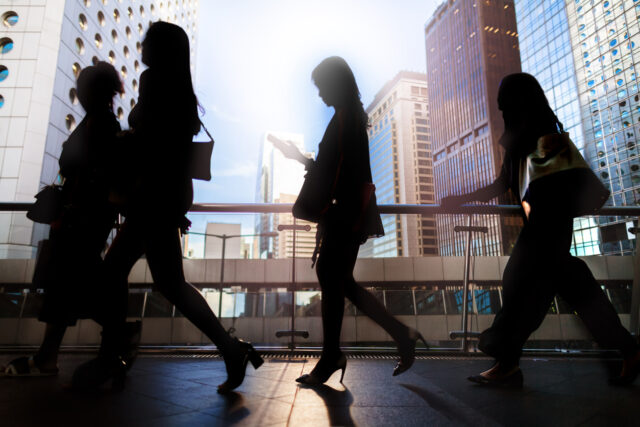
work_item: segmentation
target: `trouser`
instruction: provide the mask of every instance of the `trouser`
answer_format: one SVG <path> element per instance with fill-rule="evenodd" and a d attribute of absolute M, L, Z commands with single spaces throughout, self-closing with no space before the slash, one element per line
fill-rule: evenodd
<path fill-rule="evenodd" d="M 182 262 L 182 253 L 178 227 L 158 221 L 132 221 L 127 219 L 120 229 L 104 260 L 105 273 L 112 290 L 104 300 L 102 313 L 108 318 L 105 322 L 118 329 L 126 322 L 128 294 L 128 275 L 136 262 L 144 253 L 156 288 L 187 318 L 219 347 L 223 347 L 229 343 L 230 338 L 200 292 L 185 280 Z"/>
<path fill-rule="evenodd" d="M 377 323 L 397 342 L 406 337 L 407 327 L 396 319 L 386 310 L 381 302 L 354 280 L 353 272 L 360 244 L 360 238 L 349 233 L 328 229 L 323 234 L 316 267 L 316 271 L 322 292 L 321 306 L 322 310 L 323 340 L 323 353 L 332 355 L 340 352 L 340 336 L 344 310 L 344 298 L 347 297 L 358 309 Z"/>
<path fill-rule="evenodd" d="M 507 365 L 516 365 L 521 355 L 523 346 L 528 338 L 541 324 L 555 295 L 560 295 L 578 314 L 598 344 L 603 348 L 620 350 L 625 357 L 637 352 L 637 344 L 628 331 L 623 327 L 613 306 L 585 263 L 570 254 L 573 221 L 571 217 L 548 211 L 534 209 L 519 236 L 503 275 L 503 306 L 496 315 L 492 326 L 480 334 L 479 349 Z"/>
<path fill-rule="evenodd" d="M 75 325 L 78 318 L 96 318 L 96 301 L 100 300 L 103 287 L 101 282 L 102 272 L 102 259 L 101 255 L 116 218 L 115 211 L 107 207 L 88 212 L 79 210 L 68 213 L 63 220 L 60 228 L 52 229 L 49 236 L 50 254 L 49 263 L 42 307 L 39 314 L 39 320 L 54 325 L 63 327 Z"/>

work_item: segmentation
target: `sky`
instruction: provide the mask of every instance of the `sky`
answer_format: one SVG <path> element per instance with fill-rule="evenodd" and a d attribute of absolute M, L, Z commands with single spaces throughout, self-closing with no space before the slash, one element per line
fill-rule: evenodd
<path fill-rule="evenodd" d="M 424 26 L 441 0 L 260 0 L 201 0 L 199 4 L 195 78 L 195 90 L 204 111 L 202 120 L 216 141 L 212 161 L 212 178 L 210 182 L 195 181 L 195 202 L 232 203 L 254 203 L 260 146 L 265 131 L 283 131 L 303 134 L 307 151 L 315 151 L 333 111 L 322 103 L 311 80 L 311 72 L 324 58 L 335 55 L 342 56 L 350 65 L 356 77 L 365 107 L 372 101 L 379 90 L 401 70 L 425 72 Z M 192 231 L 203 232 L 206 222 L 241 222 L 244 234 L 253 232 L 253 215 L 191 215 Z M 192 244 L 199 245 L 195 235 Z"/>

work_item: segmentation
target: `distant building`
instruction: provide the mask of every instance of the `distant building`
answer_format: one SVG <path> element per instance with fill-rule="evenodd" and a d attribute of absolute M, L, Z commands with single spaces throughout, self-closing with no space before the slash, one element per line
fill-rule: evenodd
<path fill-rule="evenodd" d="M 399 73 L 380 90 L 370 105 L 366 108 L 371 126 L 369 130 L 369 147 L 373 181 L 376 186 L 376 194 L 379 204 L 435 204 L 433 172 L 426 75 L 414 72 L 403 71 Z M 386 236 L 366 242 L 359 256 L 366 257 L 384 257 L 437 255 L 438 249 L 434 216 L 400 215 L 383 215 L 383 222 Z"/>
<path fill-rule="evenodd" d="M 209 258 L 220 259 L 222 256 L 222 251 L 223 239 L 218 237 L 210 236 L 217 235 L 238 236 L 242 234 L 241 228 L 241 224 L 213 223 L 207 223 L 204 247 L 204 258 Z M 238 237 L 226 239 L 225 258 L 230 259 L 234 259 L 245 258 L 241 249 L 242 245 L 242 239 Z"/>
<path fill-rule="evenodd" d="M 296 220 L 296 225 L 308 225 L 311 227 L 310 231 L 304 231 L 302 230 L 296 231 L 295 238 L 296 258 L 311 258 L 315 249 L 316 243 L 316 224 L 305 221 Z M 274 238 L 274 242 L 276 258 L 293 258 L 293 230 L 286 230 L 280 231 L 278 237 Z M 279 213 L 274 215 L 274 229 L 277 230 L 279 225 L 288 225 L 293 224 L 294 219 L 292 213 Z M 273 201 L 276 203 L 294 203 L 298 195 L 285 194 L 281 194 Z"/>
<path fill-rule="evenodd" d="M 144 35 L 151 21 L 164 20 L 181 25 L 188 34 L 191 44 L 191 59 L 195 58 L 198 1 L 170 2 L 144 0 L 90 1 L 39 0 L 0 2 L 0 159 L 0 201 L 31 201 L 40 188 L 55 181 L 59 170 L 58 161 L 63 143 L 82 119 L 84 112 L 78 101 L 75 89 L 75 81 L 81 70 L 99 60 L 108 61 L 117 69 L 124 84 L 125 93 L 113 102 L 116 115 L 125 129 L 127 115 L 137 100 L 140 75 L 144 69 L 140 57 Z M 48 226 L 31 223 L 22 212 L 0 213 L 0 258 L 28 258 L 34 256 L 38 242 L 48 236 Z"/>
<path fill-rule="evenodd" d="M 298 195 L 304 179 L 305 171 L 303 165 L 293 160 L 285 158 L 279 150 L 267 139 L 270 134 L 280 139 L 291 141 L 304 153 L 304 137 L 300 134 L 281 132 L 266 132 L 260 148 L 259 167 L 257 176 L 256 197 L 256 203 L 275 203 L 276 198 L 281 194 Z M 265 237 L 258 237 L 258 252 L 255 257 L 266 258 L 277 257 L 278 251 L 276 244 L 277 239 Z M 256 234 L 278 231 L 274 228 L 277 214 L 271 213 L 257 215 Z"/>
<path fill-rule="evenodd" d="M 512 0 L 473 1 L 469 0 L 446 0 L 436 11 L 425 27 L 427 76 L 436 199 L 438 203 L 445 195 L 466 193 L 492 182 L 498 175 L 504 154 L 497 141 L 503 132 L 503 116 L 497 106 L 497 93 L 500 81 L 506 75 L 520 71 L 520 61 L 515 14 Z M 498 255 L 509 253 L 518 231 L 519 220 L 515 218 L 485 215 L 475 217 L 474 225 L 483 225 L 489 228 L 488 236 L 474 235 L 473 243 L 474 253 L 481 255 Z M 440 214 L 436 218 L 440 255 L 463 255 L 466 234 L 454 232 L 454 225 L 466 225 L 466 217 Z M 512 200 L 504 197 L 502 202 L 511 204 Z"/>

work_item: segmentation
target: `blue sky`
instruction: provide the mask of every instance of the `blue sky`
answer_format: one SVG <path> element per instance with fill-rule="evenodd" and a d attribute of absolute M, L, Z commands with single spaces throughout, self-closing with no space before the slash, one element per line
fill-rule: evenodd
<path fill-rule="evenodd" d="M 306 149 L 315 150 L 333 111 L 322 103 L 310 78 L 311 71 L 324 58 L 334 55 L 342 56 L 351 65 L 359 85 L 365 107 L 372 101 L 378 90 L 401 70 L 425 71 L 424 25 L 440 2 L 436 0 L 327 0 L 319 1 L 287 0 L 201 0 L 199 12 L 195 82 L 195 89 L 205 113 L 203 121 L 216 140 L 212 163 L 213 180 L 209 182 L 195 182 L 195 202 L 254 202 L 259 148 L 263 133 L 268 130 L 304 133 Z M 253 216 L 218 215 L 207 217 L 194 214 L 192 231 L 203 231 L 205 221 L 242 222 L 244 232 L 252 232 Z"/>

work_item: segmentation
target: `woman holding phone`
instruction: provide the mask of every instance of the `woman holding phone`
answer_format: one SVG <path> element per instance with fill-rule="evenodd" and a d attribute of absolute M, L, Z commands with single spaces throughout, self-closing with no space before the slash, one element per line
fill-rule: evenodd
<path fill-rule="evenodd" d="M 341 382 L 346 368 L 346 359 L 340 349 L 340 335 L 344 309 L 344 297 L 349 298 L 355 306 L 381 326 L 396 341 L 401 357 L 392 375 L 398 375 L 411 367 L 415 358 L 415 347 L 417 340 L 423 338 L 417 331 L 406 326 L 390 315 L 378 299 L 354 281 L 353 272 L 359 248 L 368 238 L 382 236 L 384 232 L 373 193 L 367 132 L 368 118 L 360 100 L 360 94 L 353 73 L 347 63 L 341 57 L 329 57 L 321 62 L 313 71 L 312 78 L 319 91 L 319 95 L 326 105 L 335 109 L 335 113 L 328 126 L 319 147 L 318 157 L 315 161 L 304 156 L 293 143 L 280 141 L 274 143 L 286 156 L 303 163 L 308 172 L 306 179 L 311 180 L 318 193 L 326 195 L 326 206 L 318 221 L 317 274 L 322 293 L 323 352 L 320 360 L 311 372 L 300 377 L 296 381 L 306 384 L 323 384 L 337 369 L 342 371 Z"/>

